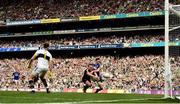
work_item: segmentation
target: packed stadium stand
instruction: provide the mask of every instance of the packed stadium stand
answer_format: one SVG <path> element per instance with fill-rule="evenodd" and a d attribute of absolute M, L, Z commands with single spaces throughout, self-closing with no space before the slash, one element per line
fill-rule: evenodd
<path fill-rule="evenodd" d="M 52 89 L 59 91 L 63 90 L 63 88 L 82 88 L 83 84 L 82 82 L 81 84 L 81 79 L 83 71 L 84 70 L 86 69 L 86 65 L 96 58 L 100 58 L 100 61 L 102 61 L 102 70 L 113 74 L 112 78 L 105 81 L 105 89 L 122 89 L 127 90 L 131 92 L 135 91 L 139 89 L 144 90 L 163 90 L 164 87 L 163 68 L 164 59 L 162 55 L 154 55 L 132 56 L 110 56 L 106 55 L 108 56 L 90 56 L 74 58 L 69 58 L 57 57 L 53 59 L 54 64 L 53 69 L 53 73 L 48 73 L 47 77 L 49 78 L 48 82 L 49 82 Z M 31 71 L 27 69 L 25 65 L 23 64 L 27 62 L 27 59 L 23 59 L 14 58 L 10 59 L 6 59 L 0 60 L 0 69 L 1 67 L 0 74 L 0 88 L 2 89 L 7 87 L 11 89 L 15 88 L 15 86 L 12 80 L 12 74 L 14 70 L 10 68 L 8 64 L 18 65 L 18 70 L 21 74 L 21 78 L 20 85 L 21 83 L 21 88 L 25 88 L 28 89 L 28 79 L 29 74 Z M 174 59 L 173 68 L 174 66 L 173 74 L 175 82 L 179 82 L 176 78 L 178 74 L 177 73 L 180 64 L 175 60 L 179 60 L 179 56 L 177 59 Z"/>
<path fill-rule="evenodd" d="M 111 0 L 90 0 L 92 1 L 86 0 L 73 0 L 73 2 L 70 0 L 65 0 L 67 1 L 61 0 L 12 0 L 14 1 L 8 0 L 1 0 L 0 2 L 2 2 L 0 5 L 0 20 L 7 20 L 5 19 L 12 20 L 30 20 L 34 19 L 53 18 L 66 18 L 73 17 L 88 16 L 101 15 L 105 15 L 123 13 L 130 13 L 146 11 L 162 11 L 164 7 L 164 0 Z M 170 0 L 172 4 L 178 4 L 180 3 L 176 0 Z"/>
<path fill-rule="evenodd" d="M 85 16 L 104 15 L 112 14 L 125 13 L 135 12 L 150 11 L 162 11 L 163 9 L 163 4 L 164 0 L 90 0 L 92 1 L 86 0 L 72 0 L 74 1 L 68 0 L 27 0 L 16 0 L 10 1 L 12 0 L 7 0 L 4 4 L 4 8 L 0 9 L 5 15 L 5 19 L 4 16 L 0 16 L 0 19 L 20 20 L 30 20 L 34 19 L 53 18 L 63 18 L 76 17 Z"/>
<path fill-rule="evenodd" d="M 114 76 L 104 82 L 105 89 L 122 89 L 131 92 L 135 92 L 138 90 L 164 90 L 164 79 L 163 75 L 164 71 L 164 28 L 159 27 L 165 23 L 158 23 L 161 22 L 164 15 L 153 15 L 151 16 L 139 17 L 122 19 L 124 23 L 122 23 L 121 19 L 117 19 L 118 22 L 113 22 L 116 21 L 112 19 L 106 20 L 114 24 L 119 23 L 122 28 L 124 26 L 120 24 L 132 25 L 127 23 L 132 23 L 134 27 L 138 27 L 140 24 L 144 26 L 152 26 L 145 30 L 135 30 L 140 28 L 136 28 L 128 33 L 126 31 L 122 32 L 120 31 L 113 33 L 109 30 L 111 34 L 97 33 L 83 34 L 79 35 L 75 34 L 54 34 L 48 34 L 48 37 L 41 33 L 39 37 L 30 32 L 28 36 L 24 35 L 16 37 L 16 30 L 23 31 L 22 27 L 14 26 L 7 26 L 7 30 L 13 27 L 14 34 L 8 31 L 4 33 L 0 34 L 0 51 L 3 53 L 0 56 L 0 89 L 16 89 L 12 79 L 13 69 L 8 65 L 16 65 L 18 70 L 21 74 L 20 84 L 22 89 L 28 89 L 28 80 L 31 70 L 28 70 L 26 65 L 30 57 L 42 44 L 46 42 L 50 43 L 51 51 L 53 54 L 53 72 L 47 74 L 48 82 L 52 90 L 63 91 L 64 88 L 82 88 L 83 84 L 81 81 L 82 74 L 89 63 L 94 63 L 95 59 L 99 58 L 102 63 L 102 71 L 110 73 Z M 107 15 L 125 13 L 133 13 L 146 12 L 163 11 L 164 7 L 164 0 L 72 0 L 12 0 L 6 0 L 4 4 L 0 4 L 0 20 L 13 21 L 17 21 L 21 20 L 23 21 L 36 19 L 63 18 L 78 18 L 82 16 L 86 16 Z M 172 66 L 174 67 L 173 74 L 173 80 L 175 86 L 178 81 L 178 76 L 177 71 L 180 64 L 178 63 L 179 57 L 175 57 Z M 41 28 L 24 25 L 24 27 L 29 27 L 24 31 L 29 32 L 28 29 L 34 29 L 33 31 L 37 29 L 37 32 L 42 32 Z M 66 48 L 73 46 L 78 46 L 79 49 L 59 49 L 60 46 L 68 46 Z M 102 48 L 101 45 L 113 45 L 111 44 L 121 45 L 121 47 L 109 47 Z M 48 27 L 49 30 L 56 31 L 51 28 L 54 26 L 52 22 L 52 25 L 42 24 Z M 96 23 L 102 23 L 101 19 L 96 21 L 97 22 L 91 24 L 91 26 L 96 26 Z M 18 52 L 14 51 L 10 53 L 11 49 L 20 49 Z M 85 45 L 89 48 L 79 48 L 82 45 Z M 87 24 L 92 22 L 87 20 L 83 24 Z M 176 42 L 179 39 L 173 38 L 172 40 Z M 72 23 L 76 26 L 78 21 Z M 152 29 L 153 25 L 157 27 L 156 29 Z M 173 2 L 173 4 L 177 4 L 175 0 Z M 97 48 L 92 48 L 89 46 L 94 46 Z M 66 28 L 67 25 L 62 25 Z M 146 23 L 150 21 L 150 24 Z M 25 32 L 21 33 L 25 35 Z M 84 28 L 84 33 L 86 32 Z M 130 51 L 126 49 L 131 49 Z"/>
<path fill-rule="evenodd" d="M 83 71 L 84 70 L 86 69 L 86 65 L 94 60 L 98 57 L 102 63 L 102 70 L 113 74 L 113 77 L 110 79 L 105 81 L 105 88 L 108 89 L 125 89 L 130 91 L 134 91 L 138 89 L 147 90 L 162 90 L 164 86 L 163 72 L 163 61 L 164 59 L 162 55 L 144 55 L 142 56 L 126 56 L 122 57 L 116 56 L 99 56 L 93 57 L 95 56 L 90 56 L 75 58 L 68 58 L 58 57 L 53 59 L 54 62 L 53 73 L 49 73 L 48 78 L 49 78 L 49 82 L 52 89 L 59 90 L 63 90 L 63 88 L 82 88 L 83 84 L 81 82 L 80 84 Z M 14 70 L 9 70 L 9 66 L 6 64 L 16 64 L 18 65 L 18 69 L 21 74 L 21 87 L 27 87 L 28 83 L 28 75 L 30 72 L 24 65 L 27 61 L 27 59 L 15 59 L 11 58 L 13 59 L 6 59 L 0 60 L 1 70 L 0 69 L 1 77 L 1 84 L 0 88 L 4 88 L 8 86 L 5 85 L 9 85 L 9 88 L 13 88 L 13 82 L 12 84 L 11 74 Z M 179 63 L 174 62 L 175 67 L 178 67 Z"/>
<path fill-rule="evenodd" d="M 6 48 L 11 47 L 11 48 L 16 47 L 40 47 L 41 43 L 43 43 L 47 42 L 51 44 L 50 46 L 57 47 L 55 46 L 60 46 L 77 45 L 88 45 L 105 44 L 113 44 L 128 43 L 126 44 L 135 43 L 141 43 L 158 42 L 163 42 L 164 40 L 164 39 L 163 35 L 153 34 L 148 36 L 143 34 L 144 35 L 129 35 L 131 36 L 125 35 L 116 35 L 106 36 L 108 35 L 102 36 L 95 36 L 93 35 L 84 37 L 74 36 L 66 38 L 67 37 L 61 38 L 63 37 L 57 37 L 57 36 L 53 39 L 46 38 L 46 37 L 39 39 L 35 39 L 30 41 L 28 40 L 11 40 L 7 41 L 0 40 L 0 45 L 2 48 Z"/>

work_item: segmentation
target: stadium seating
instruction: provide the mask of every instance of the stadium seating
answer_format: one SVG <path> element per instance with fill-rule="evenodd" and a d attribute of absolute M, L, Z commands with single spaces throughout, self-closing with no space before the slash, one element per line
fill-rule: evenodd
<path fill-rule="evenodd" d="M 82 76 L 83 71 L 86 67 L 86 65 L 96 58 L 99 57 L 101 62 L 102 62 L 102 70 L 113 74 L 113 77 L 105 82 L 105 88 L 108 89 L 122 89 L 134 91 L 138 89 L 145 90 L 163 90 L 164 86 L 163 69 L 164 58 L 160 55 L 145 55 L 143 56 L 126 56 L 122 57 L 116 56 L 99 56 L 95 57 L 93 56 L 89 56 L 77 58 L 69 58 L 57 57 L 53 59 L 54 64 L 53 67 L 53 73 L 49 73 L 46 77 L 48 77 L 51 89 L 52 88 L 58 90 L 65 88 L 82 88 L 81 78 Z M 15 59 L 11 58 L 13 59 L 6 59 L 0 60 L 0 89 L 5 88 L 7 83 L 8 85 L 9 83 L 9 88 L 13 88 L 14 87 L 11 78 L 13 70 L 11 70 L 7 64 L 17 64 L 21 74 L 21 77 L 25 77 L 26 78 L 21 78 L 21 88 L 27 88 L 28 82 L 28 76 L 30 72 L 24 65 L 27 61 L 27 59 Z M 174 75 L 178 68 L 178 61 L 174 61 L 174 66 L 173 75 Z M 175 79 L 176 75 L 173 79 Z M 179 60 L 179 58 L 176 59 Z"/>
<path fill-rule="evenodd" d="M 53 72 L 48 74 L 46 77 L 48 77 L 48 83 L 50 83 L 50 87 L 54 89 L 61 90 L 65 88 L 82 88 L 81 78 L 82 74 L 85 69 L 87 64 L 99 57 L 102 64 L 102 70 L 110 73 L 114 76 L 105 82 L 105 89 L 123 89 L 127 90 L 134 91 L 138 89 L 145 90 L 163 90 L 164 86 L 164 80 L 163 76 L 164 70 L 164 59 L 163 55 L 145 55 L 141 56 L 89 56 L 77 58 L 66 58 L 57 56 L 53 59 L 54 63 L 53 68 Z M 146 11 L 163 11 L 164 0 L 72 0 L 18 0 L 13 1 L 7 0 L 6 6 L 0 4 L 0 20 L 27 20 L 47 18 L 69 18 L 82 16 L 103 15 L 122 13 L 126 13 Z M 163 42 L 164 40 L 164 36 L 160 34 L 156 34 L 148 35 L 142 34 L 131 36 L 126 34 L 122 35 L 115 34 L 115 35 L 107 37 L 98 37 L 94 36 L 90 37 L 78 37 L 66 38 L 58 37 L 54 39 L 41 38 L 41 40 L 37 39 L 31 40 L 21 40 L 7 41 L 0 40 L 0 48 L 21 47 L 40 47 L 41 43 L 48 42 L 52 45 L 50 46 L 69 45 L 83 45 L 106 44 L 131 43 Z M 28 88 L 28 79 L 30 71 L 26 67 L 23 63 L 27 63 L 28 59 L 18 58 L 11 58 L 7 59 L 0 59 L 0 90 L 8 86 L 11 88 L 15 88 L 15 87 L 12 81 L 12 75 L 13 71 L 8 65 L 12 64 L 18 65 L 21 75 L 21 88 Z M 173 80 L 178 79 L 175 73 L 178 69 L 179 65 L 178 61 L 174 61 L 172 65 L 175 70 L 173 70 Z M 173 4 L 177 4 L 174 2 L 177 0 L 173 0 Z M 180 60 L 178 56 L 175 60 Z"/>
<path fill-rule="evenodd" d="M 16 40 L 12 41 L 6 41 L 0 40 L 0 48 L 15 47 L 38 47 L 42 44 L 41 43 L 47 42 L 51 43 L 51 46 L 71 45 L 86 45 L 103 44 L 110 44 L 127 43 L 139 43 L 156 42 L 160 42 L 164 41 L 164 39 L 163 35 L 153 34 L 151 35 L 136 35 L 132 36 L 124 35 L 117 36 L 119 35 L 106 36 L 100 37 L 96 36 L 86 37 L 77 37 L 75 36 L 70 38 L 66 38 L 58 37 L 55 39 L 50 39 L 42 38 L 39 40 L 40 39 L 35 39 L 31 41 Z"/>
<path fill-rule="evenodd" d="M 162 11 L 163 9 L 163 4 L 164 0 L 89 0 L 72 0 L 74 1 L 68 0 L 64 1 L 64 0 L 37 0 L 18 0 L 10 1 L 12 0 L 7 0 L 4 4 L 4 8 L 0 9 L 0 13 L 3 12 L 5 16 L 1 15 L 0 14 L 0 19 L 21 20 L 44 19 L 42 18 L 66 18 L 84 16 L 103 15 L 111 14 L 124 13 L 136 12 L 147 11 Z"/>

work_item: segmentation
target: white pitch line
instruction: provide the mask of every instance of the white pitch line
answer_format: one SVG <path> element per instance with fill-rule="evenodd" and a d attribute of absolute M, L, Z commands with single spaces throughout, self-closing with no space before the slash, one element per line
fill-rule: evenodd
<path fill-rule="evenodd" d="M 121 101 L 137 101 L 142 100 L 140 101 L 147 100 L 160 99 L 165 99 L 163 98 L 146 98 L 142 99 L 126 99 L 112 100 L 96 100 L 98 101 L 91 100 L 85 101 L 73 102 L 69 102 L 59 103 L 62 104 L 78 104 L 91 103 L 111 103 Z"/>
<path fill-rule="evenodd" d="M 161 99 L 165 99 L 163 98 L 143 98 L 139 99 L 124 99 L 110 100 L 97 100 L 95 101 L 93 100 L 79 101 L 72 102 L 74 99 L 70 99 L 66 99 L 67 102 L 62 102 L 58 103 L 59 104 L 76 104 L 91 103 L 111 103 L 121 101 L 137 101 L 142 100 L 140 101 L 146 100 Z M 21 97 L 21 99 L 32 99 L 29 97 Z M 51 98 L 52 100 L 63 99 L 65 98 Z M 40 98 L 42 99 L 36 98 L 32 98 L 34 99 L 41 100 L 45 99 L 44 100 L 48 98 Z M 0 96 L 0 98 L 4 97 L 8 97 L 6 96 Z M 18 97 L 10 97 L 13 98 L 20 98 Z M 75 99 L 76 100 L 82 100 L 80 99 Z M 57 103 L 55 103 L 53 104 L 57 104 Z"/>
<path fill-rule="evenodd" d="M 90 101 L 91 100 L 87 101 L 80 101 L 83 103 L 99 103 L 104 102 L 106 103 L 111 102 L 109 103 L 113 102 L 124 101 L 133 101 L 142 100 L 140 101 L 147 100 L 151 100 L 160 99 L 164 99 L 162 98 L 145 98 L 141 99 L 126 99 L 112 100 L 104 100 Z"/>

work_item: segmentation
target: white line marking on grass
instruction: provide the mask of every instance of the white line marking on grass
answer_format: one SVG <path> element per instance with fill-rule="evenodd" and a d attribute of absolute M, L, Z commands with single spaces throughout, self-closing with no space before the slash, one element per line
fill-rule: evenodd
<path fill-rule="evenodd" d="M 55 97 L 57 98 L 54 97 L 52 99 L 51 97 L 50 100 L 54 101 L 52 100 L 57 100 L 62 99 L 60 100 L 65 100 L 65 102 L 59 102 L 58 104 L 76 104 L 91 103 L 112 103 L 123 101 L 121 102 L 126 101 L 138 101 L 142 100 L 140 101 L 147 100 L 152 100 L 161 99 L 165 99 L 163 98 L 147 98 L 133 99 L 120 99 L 122 98 L 115 100 L 87 100 L 87 99 L 84 101 L 72 101 L 75 100 L 83 100 L 81 99 L 69 99 L 58 97 L 60 98 Z M 40 98 L 36 98 L 32 97 L 34 98 L 28 97 L 17 97 L 13 96 L 15 97 L 7 96 L 0 96 L 0 98 L 6 97 L 16 99 L 18 98 L 32 100 L 30 99 L 35 100 L 33 99 L 40 100 L 44 100 L 48 99 L 49 101 L 49 99 L 50 98 L 42 98 L 38 99 Z M 55 103 L 53 104 L 57 104 L 58 103 Z"/>
<path fill-rule="evenodd" d="M 137 101 L 142 100 L 140 101 L 147 100 L 151 100 L 160 99 L 164 99 L 162 98 L 146 98 L 142 99 L 143 98 L 139 99 L 126 99 L 112 100 L 95 100 L 97 101 L 91 100 L 85 101 L 73 102 L 69 102 L 59 103 L 62 104 L 78 104 L 91 103 L 109 103 L 107 104 L 112 103 L 113 103 L 121 101 Z"/>

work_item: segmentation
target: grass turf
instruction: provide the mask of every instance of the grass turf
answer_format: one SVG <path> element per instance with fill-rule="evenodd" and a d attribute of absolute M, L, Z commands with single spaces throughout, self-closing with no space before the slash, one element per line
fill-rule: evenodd
<path fill-rule="evenodd" d="M 180 103 L 180 100 L 174 99 L 163 99 L 163 96 L 161 95 L 151 95 L 133 94 L 95 94 L 89 93 L 85 94 L 81 93 L 50 93 L 48 94 L 44 92 L 37 92 L 33 94 L 28 92 L 18 92 L 4 91 L 0 91 L 0 103 L 56 103 L 69 104 L 74 103 L 89 104 L 93 103 L 100 104 L 105 103 L 109 104 L 119 103 L 142 103 L 154 103 L 158 104 L 165 103 L 169 104 L 176 103 Z"/>

